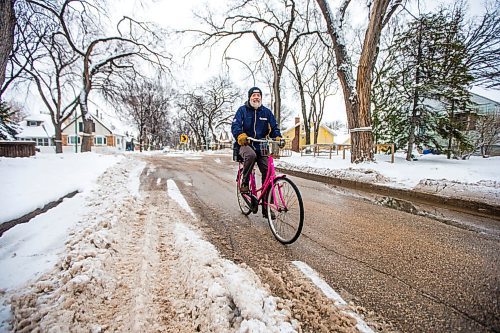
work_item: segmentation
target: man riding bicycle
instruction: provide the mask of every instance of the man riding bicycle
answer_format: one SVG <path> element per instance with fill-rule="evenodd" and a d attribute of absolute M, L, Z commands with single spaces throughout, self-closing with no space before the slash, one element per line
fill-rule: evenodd
<path fill-rule="evenodd" d="M 262 105 L 262 91 L 257 87 L 253 87 L 248 92 L 248 101 L 238 109 L 234 117 L 231 128 L 232 133 L 239 147 L 239 154 L 243 160 L 244 169 L 242 183 L 239 191 L 244 193 L 249 191 L 249 179 L 251 171 L 256 161 L 262 176 L 262 183 L 264 183 L 268 169 L 267 160 L 267 156 L 262 156 L 259 142 L 248 142 L 247 138 L 252 137 L 256 139 L 264 139 L 267 135 L 278 141 L 281 139 L 281 134 L 274 116 L 271 110 Z M 265 218 L 266 211 L 262 210 Z"/>

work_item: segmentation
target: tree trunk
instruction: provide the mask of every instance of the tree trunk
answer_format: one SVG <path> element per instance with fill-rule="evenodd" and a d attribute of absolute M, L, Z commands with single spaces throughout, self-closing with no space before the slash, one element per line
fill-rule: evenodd
<path fill-rule="evenodd" d="M 61 124 L 56 124 L 55 127 L 55 140 L 56 150 L 56 154 L 63 153 L 62 142 L 62 135 Z"/>
<path fill-rule="evenodd" d="M 305 144 L 308 145 L 310 144 L 310 136 L 309 119 L 307 116 L 305 100 L 305 95 L 304 97 L 303 92 L 302 90 L 301 97 L 301 104 L 303 120 L 303 126 L 304 128 L 306 141 Z M 300 134 L 300 124 L 299 126 L 299 136 Z"/>
<path fill-rule="evenodd" d="M 91 150 L 93 137 L 92 136 L 93 122 L 88 109 L 88 96 L 89 92 L 84 88 L 80 94 L 79 102 L 81 113 L 83 124 L 82 142 L 81 147 L 81 152 L 90 152 Z"/>
<path fill-rule="evenodd" d="M 0 67 L 0 86 L 1 88 L 5 80 L 5 76 L 7 63 L 9 56 L 12 52 L 14 40 L 14 31 L 16 22 L 16 18 L 15 14 L 14 7 L 15 0 L 0 0 Z"/>
<path fill-rule="evenodd" d="M 451 159 L 452 144 L 453 134 L 453 122 L 455 105 L 454 100 L 452 100 L 451 105 L 451 113 L 449 117 L 449 131 L 448 135 L 449 135 L 448 141 L 447 158 L 447 159 Z"/>
<path fill-rule="evenodd" d="M 420 83 L 420 70 L 422 55 L 422 20 L 419 26 L 418 35 L 417 64 L 415 75 L 415 89 L 413 97 L 413 104 L 412 115 L 410 120 L 410 124 L 408 146 L 406 160 L 411 162 L 413 159 L 412 154 L 413 146 L 415 142 L 415 131 L 418 124 L 418 114 L 419 92 L 418 88 Z"/>
<path fill-rule="evenodd" d="M 92 147 L 93 139 L 92 131 L 93 127 L 93 122 L 91 119 L 83 118 L 83 131 L 82 136 L 83 134 L 82 141 L 81 152 L 90 152 Z"/>
<path fill-rule="evenodd" d="M 313 135 L 313 139 L 312 143 L 316 144 L 317 142 L 315 139 L 316 135 L 315 134 L 315 128 L 316 124 L 315 120 L 315 116 L 317 112 L 317 107 L 316 103 L 315 96 L 311 96 L 310 107 L 310 112 L 307 121 L 304 122 L 307 123 L 307 131 L 306 129 L 307 142 L 311 143 L 310 137 L 311 131 L 311 118 L 313 125 L 312 129 Z"/>
<path fill-rule="evenodd" d="M 352 67 L 345 42 L 340 36 L 343 35 L 342 27 L 333 22 L 333 14 L 325 0 L 316 0 L 319 6 L 327 23 L 328 32 L 332 40 L 336 59 L 337 73 L 343 90 L 348 124 L 351 131 L 351 162 L 356 163 L 373 160 L 373 137 L 371 129 L 370 99 L 371 89 L 371 78 L 380 38 L 380 34 L 383 27 L 384 20 L 388 20 L 394 11 L 392 11 L 385 17 L 390 0 L 373 0 L 368 27 L 366 31 L 356 79 L 356 87 L 354 87 L 354 79 L 352 73 Z M 344 3 L 347 7 L 348 2 Z"/>
<path fill-rule="evenodd" d="M 280 85 L 280 74 L 276 73 L 274 79 L 273 85 L 274 99 L 274 107 L 273 105 L 274 110 L 273 110 L 276 121 L 278 125 L 279 128 L 281 124 L 281 111 L 280 113 L 281 108 L 281 104 Z"/>

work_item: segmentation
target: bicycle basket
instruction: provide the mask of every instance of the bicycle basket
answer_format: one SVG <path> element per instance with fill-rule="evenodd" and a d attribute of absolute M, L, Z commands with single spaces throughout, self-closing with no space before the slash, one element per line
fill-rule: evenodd
<path fill-rule="evenodd" d="M 269 154 L 269 144 L 266 142 L 261 142 L 260 144 L 260 148 L 261 156 L 268 156 Z"/>

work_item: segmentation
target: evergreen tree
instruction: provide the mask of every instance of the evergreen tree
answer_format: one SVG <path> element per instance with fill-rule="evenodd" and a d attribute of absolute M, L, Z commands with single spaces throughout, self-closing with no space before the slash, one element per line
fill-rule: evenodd
<path fill-rule="evenodd" d="M 407 160 L 411 160 L 413 145 L 441 150 L 448 145 L 447 152 L 451 154 L 452 141 L 461 151 L 468 147 L 467 137 L 461 134 L 460 127 L 454 120 L 456 111 L 465 109 L 470 103 L 469 89 L 472 79 L 465 61 L 467 54 L 462 33 L 463 25 L 463 13 L 461 9 L 451 12 L 442 9 L 436 13 L 424 14 L 410 22 L 405 29 L 400 29 L 387 49 L 387 57 L 378 65 L 373 91 L 373 117 L 376 139 L 383 141 L 394 142 L 398 148 L 408 145 Z"/>
<path fill-rule="evenodd" d="M 429 75 L 431 72 L 430 67 L 435 61 L 436 40 L 431 37 L 431 31 L 440 29 L 435 26 L 437 22 L 432 14 L 427 14 L 410 22 L 406 28 L 397 33 L 393 41 L 386 51 L 388 55 L 379 71 L 378 83 L 374 84 L 374 121 L 378 123 L 375 129 L 375 135 L 394 143 L 399 147 L 408 146 L 407 160 L 411 160 L 413 146 L 434 146 L 439 143 L 432 139 L 432 133 L 436 133 L 437 115 L 429 102 L 434 84 L 435 76 Z"/>
<path fill-rule="evenodd" d="M 6 102 L 0 101 L 0 139 L 5 140 L 14 140 L 17 133 L 18 127 L 11 119 L 13 112 Z"/>
<path fill-rule="evenodd" d="M 472 144 L 466 136 L 461 133 L 463 129 L 461 125 L 456 119 L 455 115 L 457 111 L 465 111 L 471 104 L 471 97 L 469 91 L 473 78 L 470 74 L 466 64 L 467 54 L 465 44 L 465 36 L 463 36 L 463 20 L 464 14 L 461 8 L 459 8 L 450 13 L 442 12 L 435 18 L 440 22 L 441 29 L 435 32 L 438 45 L 431 75 L 435 76 L 433 91 L 433 97 L 442 102 L 448 119 L 440 126 L 440 130 L 443 137 L 447 139 L 447 157 L 450 158 L 452 154 L 456 156 L 472 148 Z"/>

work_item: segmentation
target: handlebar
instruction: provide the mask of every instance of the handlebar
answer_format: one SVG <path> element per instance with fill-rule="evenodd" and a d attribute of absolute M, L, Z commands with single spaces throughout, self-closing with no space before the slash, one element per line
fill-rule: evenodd
<path fill-rule="evenodd" d="M 283 138 L 278 141 L 279 140 L 267 139 L 256 139 L 252 137 L 247 137 L 247 140 L 256 142 L 272 144 L 276 144 L 281 148 L 283 148 L 285 145 L 285 139 L 283 139 Z"/>
<path fill-rule="evenodd" d="M 280 141 L 278 141 L 271 139 L 256 139 L 252 137 L 247 137 L 247 141 L 248 140 L 256 142 L 267 143 L 265 142 L 270 143 L 280 143 Z M 284 140 L 283 138 L 282 140 Z"/>

